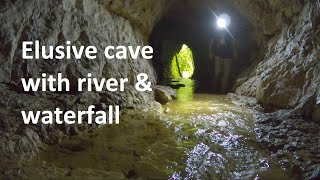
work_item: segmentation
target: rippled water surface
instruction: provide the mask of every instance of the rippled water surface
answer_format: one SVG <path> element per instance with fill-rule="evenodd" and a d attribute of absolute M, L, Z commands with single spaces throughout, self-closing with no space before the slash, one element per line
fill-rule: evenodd
<path fill-rule="evenodd" d="M 58 145 L 50 147 L 42 153 L 35 163 L 45 163 L 55 167 L 56 171 L 50 173 L 57 174 L 54 178 L 62 179 L 66 177 L 73 179 L 81 178 L 90 179 L 121 179 L 125 178 L 132 179 L 258 179 L 292 179 L 281 169 L 277 163 L 270 158 L 269 153 L 256 142 L 251 109 L 236 105 L 226 99 L 223 95 L 193 94 L 193 81 L 183 79 L 182 83 L 187 85 L 177 90 L 178 99 L 164 107 L 165 114 L 161 116 L 149 112 L 135 111 L 124 112 L 121 116 L 121 124 L 117 126 L 106 126 L 97 131 L 80 137 L 76 136 Z"/>
<path fill-rule="evenodd" d="M 175 173 L 172 177 L 172 179 L 271 179 L 290 179 L 269 156 L 267 151 L 264 151 L 255 140 L 254 124 L 251 110 L 245 107 L 238 106 L 227 100 L 225 96 L 221 95 L 201 94 L 192 94 L 192 81 L 185 80 L 186 87 L 178 89 L 178 99 L 174 102 L 168 105 L 166 110 L 168 116 L 167 123 L 174 127 L 176 136 L 180 143 L 184 145 L 187 158 L 184 163 L 186 167 L 184 171 Z"/>

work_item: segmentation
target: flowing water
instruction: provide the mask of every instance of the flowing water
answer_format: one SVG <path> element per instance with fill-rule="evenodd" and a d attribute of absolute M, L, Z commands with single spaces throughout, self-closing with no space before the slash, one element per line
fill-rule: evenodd
<path fill-rule="evenodd" d="M 229 101 L 222 95 L 200 94 L 193 94 L 193 80 L 183 80 L 184 86 L 177 91 L 178 99 L 164 107 L 165 115 L 159 116 L 149 112 L 126 111 L 121 116 L 121 124 L 117 126 L 106 126 L 93 133 L 73 138 L 61 144 L 50 147 L 41 154 L 33 163 L 54 167 L 55 171 L 51 177 L 61 179 L 121 179 L 125 178 L 132 179 L 282 179 L 292 179 L 287 173 L 280 168 L 276 161 L 270 158 L 268 151 L 262 148 L 256 141 L 252 113 L 250 109 L 236 105 Z"/>
<path fill-rule="evenodd" d="M 171 179 L 184 179 L 180 177 L 188 179 L 292 179 L 278 165 L 256 141 L 256 135 L 254 131 L 254 122 L 252 112 L 249 108 L 236 105 L 228 100 L 225 95 L 199 94 L 193 94 L 193 81 L 185 79 L 183 82 L 187 87 L 180 88 L 177 92 L 177 100 L 167 106 L 168 117 L 167 123 L 174 127 L 176 136 L 179 141 L 184 144 L 187 157 L 184 163 L 186 167 L 184 171 L 175 173 Z"/>

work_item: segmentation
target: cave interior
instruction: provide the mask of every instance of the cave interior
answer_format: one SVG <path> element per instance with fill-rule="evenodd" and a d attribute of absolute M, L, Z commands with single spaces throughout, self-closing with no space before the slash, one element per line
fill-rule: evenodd
<path fill-rule="evenodd" d="M 149 38 L 149 42 L 154 48 L 155 52 L 153 61 L 155 70 L 156 70 L 159 82 L 165 85 L 170 85 L 171 78 L 170 71 L 172 57 L 179 52 L 181 48 L 184 44 L 191 48 L 194 57 L 195 71 L 192 77 L 196 82 L 196 92 L 204 92 L 213 93 L 216 91 L 212 91 L 212 79 L 214 68 L 214 64 L 208 55 L 210 40 L 214 34 L 220 33 L 225 30 L 218 29 L 216 24 L 217 18 L 216 16 L 220 14 L 225 13 L 232 17 L 231 25 L 227 28 L 235 42 L 237 51 L 239 55 L 237 60 L 232 62 L 231 74 L 229 79 L 228 86 L 230 92 L 234 83 L 231 79 L 236 79 L 238 75 L 249 67 L 252 63 L 252 56 L 259 51 L 256 40 L 254 38 L 254 31 L 253 27 L 246 18 L 241 15 L 237 8 L 225 2 L 221 2 L 215 3 L 213 7 L 208 2 L 202 1 L 196 3 L 190 3 L 183 6 L 172 6 L 160 20 L 155 25 Z"/>
<path fill-rule="evenodd" d="M 320 179 L 320 0 L 131 0 L 30 0 L 26 1 L 0 0 L 0 179 L 285 179 Z M 59 46 L 68 43 L 74 46 L 95 46 L 100 53 L 108 46 L 152 46 L 154 59 L 138 58 L 107 58 L 101 53 L 93 60 L 72 57 L 62 60 L 22 59 L 22 41 L 39 41 L 41 45 Z M 112 117 L 111 105 L 120 105 L 120 124 L 108 125 L 89 124 L 85 115 L 79 124 L 24 124 L 21 115 L 22 111 L 46 111 L 61 108 L 61 112 L 78 111 L 100 110 Z M 212 82 L 215 77 L 215 61 L 210 56 L 212 38 L 224 32 L 233 40 L 239 58 L 232 61 L 226 91 L 222 93 Z M 24 78 L 40 78 L 43 73 L 54 76 L 61 74 L 70 81 L 72 92 L 24 92 L 20 80 Z M 126 79 L 129 84 L 120 91 L 77 91 L 77 80 L 89 75 L 98 79 Z M 147 75 L 152 91 L 139 92 L 134 86 L 140 73 Z M 187 53 L 193 72 L 186 79 L 180 69 L 184 61 L 182 50 Z M 225 29 L 217 29 L 217 16 L 224 13 L 231 17 L 231 24 Z"/>

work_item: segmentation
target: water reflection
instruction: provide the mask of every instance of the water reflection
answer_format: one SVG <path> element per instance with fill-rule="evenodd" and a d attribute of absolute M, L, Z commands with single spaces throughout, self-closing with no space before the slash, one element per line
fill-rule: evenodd
<path fill-rule="evenodd" d="M 184 86 L 176 90 L 177 94 L 177 101 L 182 102 L 187 102 L 192 100 L 193 99 L 194 89 L 195 81 L 191 79 L 187 79 L 183 78 L 178 81 L 172 83 L 174 87 L 175 86 L 183 85 Z"/>
<path fill-rule="evenodd" d="M 166 119 L 169 126 L 174 128 L 176 137 L 187 154 L 187 160 L 178 163 L 183 163 L 186 168 L 182 171 L 176 171 L 171 177 L 171 179 L 259 179 L 263 174 L 272 173 L 268 178 L 279 179 L 290 179 L 284 171 L 279 168 L 278 164 L 271 159 L 266 151 L 260 147 L 255 138 L 255 134 L 253 130 L 254 124 L 251 110 L 247 108 L 238 106 L 227 100 L 225 96 L 220 95 L 198 94 L 193 94 L 194 90 L 194 82 L 191 80 L 183 79 L 180 83 L 187 85 L 177 90 L 178 100 L 168 105 L 168 119 Z"/>
<path fill-rule="evenodd" d="M 77 137 L 73 137 L 60 144 L 52 146 L 42 153 L 29 167 L 34 167 L 26 173 L 37 177 L 39 171 L 33 171 L 39 167 L 47 168 L 51 172 L 40 170 L 44 174 L 54 174 L 56 179 L 63 179 L 68 173 L 68 179 L 126 179 L 165 179 L 169 177 L 174 180 L 185 179 L 259 179 L 290 179 L 269 156 L 267 152 L 259 146 L 255 139 L 254 124 L 251 110 L 245 107 L 238 106 L 228 101 L 224 95 L 194 94 L 194 82 L 188 79 L 184 79 L 176 84 L 177 86 L 186 85 L 177 90 L 178 96 L 177 100 L 167 105 L 167 115 L 160 115 L 151 111 L 142 113 L 138 110 L 126 110 L 121 113 L 121 124 L 117 126 L 106 126 L 94 132 Z M 106 178 L 111 174 L 117 177 Z M 29 178 L 33 179 L 45 179 L 43 178 Z"/>

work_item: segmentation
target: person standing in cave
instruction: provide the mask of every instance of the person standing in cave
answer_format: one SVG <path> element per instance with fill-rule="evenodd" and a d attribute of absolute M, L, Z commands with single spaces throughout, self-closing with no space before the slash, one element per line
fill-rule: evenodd
<path fill-rule="evenodd" d="M 217 32 L 211 37 L 209 47 L 209 57 L 214 63 L 214 71 L 212 81 L 213 79 L 213 89 L 215 92 L 219 92 L 224 93 L 227 91 L 229 79 L 230 74 L 231 70 L 232 61 L 235 61 L 238 57 L 234 39 L 225 31 L 219 31 L 221 32 Z"/>

